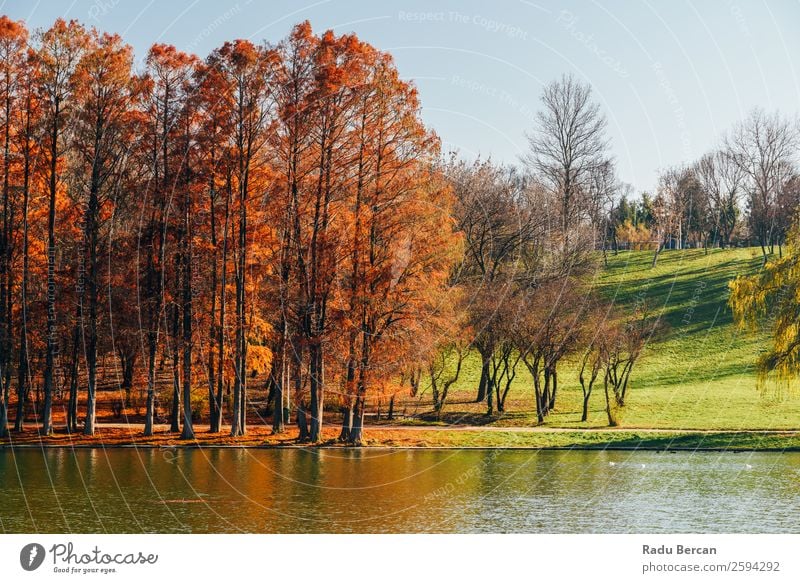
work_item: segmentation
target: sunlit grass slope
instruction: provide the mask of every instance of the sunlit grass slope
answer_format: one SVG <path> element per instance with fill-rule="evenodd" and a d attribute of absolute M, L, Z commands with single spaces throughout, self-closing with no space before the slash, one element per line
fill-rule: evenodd
<path fill-rule="evenodd" d="M 767 337 L 763 334 L 742 333 L 735 327 L 727 302 L 729 281 L 738 275 L 756 272 L 760 265 L 760 253 L 752 249 L 710 250 L 707 254 L 702 250 L 663 251 L 656 267 L 652 269 L 652 252 L 624 252 L 609 256 L 609 265 L 597 273 L 595 284 L 604 296 L 624 309 L 645 300 L 651 311 L 660 315 L 669 326 L 663 338 L 650 344 L 632 375 L 630 396 L 621 421 L 624 426 L 634 428 L 711 429 L 775 429 L 800 428 L 800 397 L 765 395 L 757 391 L 754 362 Z M 574 366 L 568 363 L 561 371 L 557 411 L 547 420 L 547 425 L 566 427 L 599 427 L 605 425 L 601 389 L 596 389 L 591 402 L 590 420 L 580 424 L 580 391 Z M 471 357 L 447 408 L 447 421 L 479 422 L 485 405 L 469 403 L 474 398 L 479 370 L 478 358 Z M 529 376 L 521 369 L 507 403 L 508 413 L 491 423 L 497 425 L 530 425 L 534 424 L 532 392 Z M 425 396 L 418 409 L 425 410 Z"/>

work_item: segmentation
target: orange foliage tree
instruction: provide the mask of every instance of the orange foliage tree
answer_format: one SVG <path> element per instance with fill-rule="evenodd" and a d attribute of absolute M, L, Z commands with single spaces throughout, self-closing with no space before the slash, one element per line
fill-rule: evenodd
<path fill-rule="evenodd" d="M 95 433 L 99 386 L 119 369 L 120 406 L 143 409 L 144 433 L 150 436 L 168 408 L 170 429 L 191 440 L 195 421 L 207 407 L 211 432 L 229 422 L 232 437 L 246 433 L 252 379 L 265 378 L 276 432 L 284 431 L 288 411 L 295 407 L 301 440 L 321 441 L 326 402 L 342 409 L 342 441 L 361 443 L 366 403 L 395 393 L 405 370 L 426 366 L 452 330 L 454 269 L 462 250 L 454 215 L 454 195 L 440 165 L 439 140 L 422 123 L 417 89 L 401 79 L 391 58 L 353 35 L 315 34 L 306 21 L 275 47 L 238 40 L 225 43 L 203 60 L 167 45 L 152 45 L 140 76 L 133 71 L 133 51 L 118 37 L 61 20 L 29 41 L 23 24 L 0 18 L 0 108 L 2 112 L 3 230 L 0 244 L 0 424 L 6 432 L 14 371 L 18 379 L 16 429 L 22 429 L 31 385 L 37 388 L 33 409 L 45 433 L 52 432 L 53 404 L 67 387 L 66 429 L 76 431 L 80 402 L 85 402 L 84 434 Z M 159 403 L 161 392 L 171 394 L 171 407 Z M 69 347 L 66 367 L 58 355 Z"/>

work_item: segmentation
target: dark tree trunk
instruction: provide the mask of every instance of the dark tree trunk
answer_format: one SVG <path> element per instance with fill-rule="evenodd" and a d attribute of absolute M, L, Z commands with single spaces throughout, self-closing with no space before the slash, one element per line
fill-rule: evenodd
<path fill-rule="evenodd" d="M 122 383 L 121 387 L 125 392 L 126 406 L 129 406 L 131 401 L 131 392 L 133 385 L 134 368 L 136 359 L 136 352 L 132 350 L 129 354 L 126 349 L 122 348 L 119 352 L 119 357 L 122 370 Z"/>
<path fill-rule="evenodd" d="M 11 126 L 12 92 L 10 70 L 6 67 L 5 76 L 4 148 L 3 167 L 3 229 L 0 244 L 2 248 L 2 258 L 0 258 L 0 306 L 6 307 L 5 297 L 9 298 L 9 311 L 0 314 L 3 318 L 2 332 L 5 341 L 0 352 L 0 437 L 5 437 L 8 432 L 8 415 L 7 410 L 10 397 L 10 372 L 13 342 L 12 334 L 13 326 L 13 313 L 10 300 L 12 295 L 11 270 L 11 249 L 13 237 L 11 232 L 14 222 L 10 210 L 9 184 L 10 178 L 10 136 Z"/>
<path fill-rule="evenodd" d="M 545 366 L 544 371 L 544 383 L 541 398 L 542 403 L 541 408 L 542 415 L 546 417 L 549 413 L 550 394 L 551 384 L 551 377 L 550 372 Z"/>
<path fill-rule="evenodd" d="M 612 403 L 612 398 L 609 392 L 609 381 L 608 374 L 607 372 L 604 378 L 604 389 L 606 406 L 606 410 L 609 426 L 614 427 L 618 425 L 614 411 L 614 406 Z"/>
<path fill-rule="evenodd" d="M 176 305 L 171 306 L 172 312 L 172 336 L 173 340 L 172 355 L 172 384 L 173 388 L 172 395 L 172 402 L 170 414 L 170 431 L 176 433 L 180 431 L 180 383 L 179 360 L 179 354 L 177 337 L 178 333 L 178 309 Z"/>
<path fill-rule="evenodd" d="M 227 282 L 227 273 L 229 241 L 230 209 L 230 204 L 232 193 L 231 177 L 228 173 L 226 181 L 226 191 L 224 215 L 220 285 L 220 295 L 219 324 L 217 330 L 217 373 L 216 378 L 217 382 L 216 403 L 215 407 L 217 414 L 213 423 L 210 428 L 211 432 L 221 432 L 223 412 L 222 404 L 223 400 L 224 373 L 225 337 L 224 332 L 226 320 Z"/>
<path fill-rule="evenodd" d="M 538 424 L 542 424 L 544 421 L 544 413 L 542 401 L 542 396 L 541 392 L 540 381 L 535 376 L 534 381 L 535 405 L 536 405 L 537 421 Z"/>
<path fill-rule="evenodd" d="M 475 402 L 480 403 L 486 399 L 487 388 L 489 373 L 489 363 L 490 359 L 480 352 L 482 361 L 480 379 L 479 381 L 477 397 Z"/>
<path fill-rule="evenodd" d="M 184 217 L 182 235 L 183 240 L 182 259 L 182 322 L 183 372 L 183 426 L 180 439 L 194 439 L 191 396 L 192 384 L 192 335 L 193 331 L 192 314 L 193 305 L 192 298 L 193 291 L 192 286 L 192 251 L 193 223 L 191 197 L 187 182 L 184 186 L 186 190 L 184 201 Z"/>
<path fill-rule="evenodd" d="M 280 355 L 278 363 L 273 368 L 271 381 L 273 393 L 273 421 L 272 425 L 273 433 L 278 434 L 285 432 L 284 417 L 284 393 L 283 389 L 284 379 L 284 360 L 285 348 L 280 348 Z"/>
<path fill-rule="evenodd" d="M 422 374 L 421 369 L 412 369 L 410 374 L 411 396 L 416 397 L 418 393 Z"/>
<path fill-rule="evenodd" d="M 297 408 L 297 423 L 299 431 L 298 439 L 301 443 L 309 440 L 310 436 L 308 428 L 308 422 L 305 402 L 301 400 Z"/>
<path fill-rule="evenodd" d="M 95 429 L 95 423 L 97 352 L 98 275 L 99 215 L 100 207 L 99 199 L 100 177 L 100 162 L 96 150 L 93 163 L 91 185 L 85 219 L 85 226 L 86 244 L 88 248 L 88 271 L 87 275 L 88 309 L 88 330 L 84 333 L 85 341 L 85 355 L 88 375 L 87 384 L 87 410 L 83 434 L 88 435 L 94 435 Z"/>
<path fill-rule="evenodd" d="M 47 325 L 45 337 L 46 353 L 44 375 L 44 405 L 42 431 L 43 435 L 50 435 L 52 431 L 52 409 L 54 364 L 57 345 L 56 283 L 55 278 L 55 259 L 56 251 L 55 228 L 58 160 L 58 145 L 60 118 L 60 103 L 57 99 L 54 104 L 54 115 L 51 121 L 50 140 L 49 196 L 47 234 L 47 286 L 46 290 L 47 306 Z"/>
<path fill-rule="evenodd" d="M 589 401 L 591 393 L 589 392 L 585 392 L 583 397 L 582 412 L 581 421 L 583 422 L 587 421 L 588 417 L 588 411 Z"/>
<path fill-rule="evenodd" d="M 353 422 L 353 411 L 352 406 L 342 407 L 342 424 L 341 431 L 339 437 L 339 441 L 344 443 L 349 441 Z"/>
<path fill-rule="evenodd" d="M 324 369 L 323 364 L 322 348 L 320 344 L 315 342 L 309 347 L 310 371 L 311 419 L 310 440 L 315 443 L 321 441 L 323 419 L 322 418 L 324 406 L 324 384 L 323 373 Z"/>
<path fill-rule="evenodd" d="M 352 426 L 350 433 L 349 444 L 359 446 L 363 444 L 363 428 L 365 403 L 363 396 L 357 396 L 353 413 Z"/>
<path fill-rule="evenodd" d="M 247 226 L 247 214 L 246 210 L 247 196 L 247 183 L 240 185 L 239 198 L 238 249 L 236 272 L 236 332 L 234 392 L 234 410 L 232 414 L 231 436 L 240 436 L 245 434 L 246 430 L 245 420 L 247 372 L 246 367 L 247 347 L 245 326 L 246 326 L 245 286 L 246 268 L 247 240 L 246 234 Z"/>
<path fill-rule="evenodd" d="M 79 324 L 81 320 L 81 308 L 79 303 L 77 309 L 77 314 L 73 332 L 72 349 L 70 368 L 70 380 L 68 405 L 66 423 L 68 432 L 72 433 L 77 431 L 78 421 L 77 409 L 79 373 L 78 367 L 80 336 L 80 329 Z"/>
<path fill-rule="evenodd" d="M 494 412 L 493 393 L 494 395 L 493 376 L 488 373 L 486 381 L 486 390 L 487 416 L 492 416 Z"/>
<path fill-rule="evenodd" d="M 15 422 L 15 427 L 18 432 L 22 430 L 23 415 L 19 414 L 24 412 L 24 403 L 28 388 L 28 374 L 29 368 L 28 345 L 28 292 L 29 270 L 29 223 L 28 219 L 30 194 L 29 190 L 31 157 L 30 146 L 31 127 L 30 104 L 30 95 L 27 101 L 26 129 L 24 143 L 23 199 L 22 216 L 23 229 L 22 250 L 23 265 L 22 270 L 21 293 L 19 357 L 17 397 L 22 406 L 18 408 L 18 418 Z M 10 403 L 6 396 L 6 417 Z"/>
<path fill-rule="evenodd" d="M 550 395 L 550 399 L 548 405 L 548 411 L 554 410 L 558 385 L 557 365 L 553 365 L 552 369 L 551 374 L 552 385 L 551 386 L 552 390 Z"/>
<path fill-rule="evenodd" d="M 653 257 L 651 268 L 655 268 L 657 264 L 658 258 L 662 248 L 661 242 L 657 242 L 657 244 Z"/>

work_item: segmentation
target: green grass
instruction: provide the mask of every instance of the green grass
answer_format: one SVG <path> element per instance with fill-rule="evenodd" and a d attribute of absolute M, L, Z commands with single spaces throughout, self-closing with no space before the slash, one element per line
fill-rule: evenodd
<path fill-rule="evenodd" d="M 652 252 L 624 252 L 609 257 L 609 267 L 599 269 L 593 282 L 602 295 L 624 309 L 644 299 L 651 310 L 661 316 L 669 326 L 663 338 L 650 344 L 632 374 L 629 396 L 622 414 L 622 425 L 629 428 L 696 429 L 732 431 L 766 429 L 791 429 L 800 427 L 800 399 L 763 394 L 757 390 L 754 363 L 761 348 L 767 341 L 767 334 L 742 333 L 734 326 L 728 305 L 728 282 L 737 275 L 754 273 L 761 265 L 760 251 L 753 249 L 726 250 L 663 251 L 656 267 L 651 269 Z M 507 426 L 535 425 L 531 378 L 521 366 L 508 398 L 506 415 L 492 419 L 484 418 L 485 404 L 473 404 L 479 375 L 479 358 L 472 354 L 466 363 L 460 380 L 454 386 L 446 408 L 446 421 Z M 567 362 L 560 368 L 557 410 L 546 420 L 549 427 L 594 428 L 606 425 L 601 389 L 592 394 L 589 422 L 580 423 L 581 394 L 575 364 Z M 429 395 L 424 392 L 419 400 L 406 403 L 409 412 L 429 411 Z"/>

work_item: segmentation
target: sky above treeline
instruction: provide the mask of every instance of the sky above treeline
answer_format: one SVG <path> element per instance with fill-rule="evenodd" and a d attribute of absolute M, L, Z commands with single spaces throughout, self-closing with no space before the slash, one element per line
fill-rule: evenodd
<path fill-rule="evenodd" d="M 308 19 L 317 32 L 332 28 L 337 34 L 351 33 L 394 55 L 400 74 L 419 87 L 425 122 L 441 136 L 445 150 L 456 150 L 466 157 L 479 155 L 514 164 L 527 151 L 526 133 L 534 127 L 542 86 L 566 72 L 590 83 L 608 119 L 609 136 L 621 179 L 642 190 L 655 188 L 659 168 L 694 159 L 719 143 L 721 134 L 757 106 L 795 116 L 800 102 L 800 47 L 800 0 L 630 1 L 621 0 L 569 2 L 513 0 L 478 1 L 254 0 L 5 0 L 0 12 L 26 21 L 30 28 L 47 27 L 58 17 L 75 18 L 92 27 L 121 34 L 142 60 L 152 42 L 170 43 L 203 57 L 225 41 L 240 38 L 277 43 L 296 22 Z"/>

